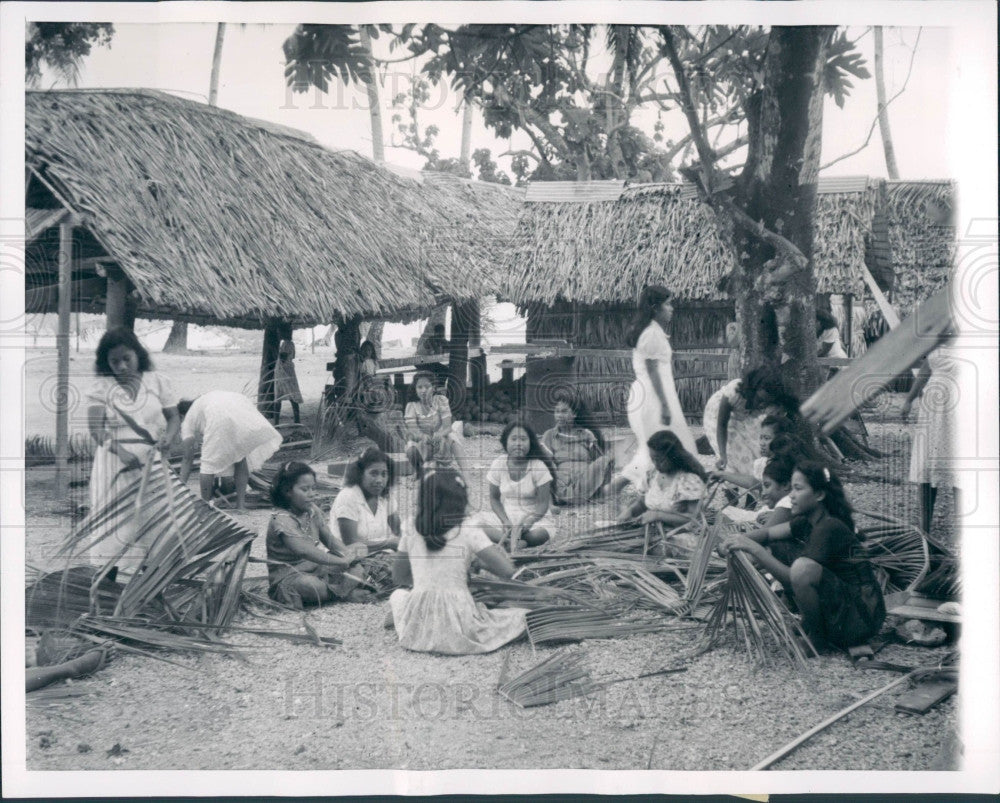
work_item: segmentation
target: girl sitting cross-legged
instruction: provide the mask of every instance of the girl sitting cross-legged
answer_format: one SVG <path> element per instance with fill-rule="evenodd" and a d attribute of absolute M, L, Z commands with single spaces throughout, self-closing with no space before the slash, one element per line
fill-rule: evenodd
<path fill-rule="evenodd" d="M 269 595 L 278 602 L 300 610 L 306 605 L 318 605 L 336 600 L 366 601 L 368 592 L 356 590 L 359 581 L 346 573 L 368 553 L 367 547 L 361 542 L 347 547 L 335 537 L 325 523 L 323 514 L 313 500 L 315 473 L 308 465 L 298 462 L 290 462 L 283 465 L 273 480 L 271 491 L 272 502 L 277 509 L 272 515 L 266 534 L 269 583 Z"/>
<path fill-rule="evenodd" d="M 508 556 L 477 527 L 466 521 L 467 497 L 465 481 L 452 469 L 427 470 L 419 486 L 414 533 L 406 532 L 393 562 L 393 578 L 396 585 L 413 587 L 396 589 L 389 598 L 391 623 L 402 646 L 409 650 L 457 655 L 490 652 L 521 636 L 526 630 L 525 610 L 517 608 L 491 610 L 474 601 L 468 586 L 469 569 L 474 558 L 484 568 L 504 579 L 510 579 L 515 569 Z"/>
<path fill-rule="evenodd" d="M 348 465 L 344 480 L 344 488 L 337 494 L 330 512 L 330 529 L 339 533 L 341 541 L 347 545 L 360 542 L 370 550 L 395 549 L 399 542 L 400 522 L 390 495 L 394 477 L 391 463 L 386 454 L 376 447 L 369 447 L 354 461 Z"/>
<path fill-rule="evenodd" d="M 509 538 L 512 547 L 538 546 L 549 540 L 552 525 L 547 514 L 551 500 L 552 476 L 545 462 L 546 456 L 532 428 L 523 422 L 513 421 L 506 426 L 500 436 L 501 445 L 506 453 L 493 461 L 487 474 L 492 512 L 484 512 L 479 518 L 480 525 L 489 538 L 497 543 L 503 543 Z"/>
<path fill-rule="evenodd" d="M 637 488 L 643 494 L 637 501 L 622 511 L 617 521 L 622 522 L 637 520 L 644 524 L 660 521 L 675 527 L 693 520 L 699 511 L 706 488 L 706 473 L 697 459 L 685 449 L 677 435 L 668 429 L 652 434 L 647 443 L 654 467 L 647 473 Z"/>
<path fill-rule="evenodd" d="M 839 480 L 828 468 L 819 463 L 800 462 L 792 475 L 790 497 L 792 519 L 788 522 L 726 538 L 720 548 L 723 555 L 734 549 L 747 552 L 762 570 L 767 571 L 779 581 L 802 615 L 803 628 L 819 652 L 832 646 L 846 648 L 863 643 L 878 633 L 886 614 L 884 601 L 870 562 L 863 555 L 861 541 L 854 524 L 852 511 Z"/>

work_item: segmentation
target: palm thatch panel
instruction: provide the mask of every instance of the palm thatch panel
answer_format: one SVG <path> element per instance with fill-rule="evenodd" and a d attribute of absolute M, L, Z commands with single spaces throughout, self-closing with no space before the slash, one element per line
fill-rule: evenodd
<path fill-rule="evenodd" d="M 946 284 L 952 272 L 956 246 L 956 231 L 954 221 L 956 188 L 953 181 L 889 181 L 887 185 L 887 207 L 895 282 L 892 293 L 892 302 L 898 313 L 904 317 L 918 304 L 929 297 Z"/>
<path fill-rule="evenodd" d="M 417 182 L 402 178 L 349 151 L 331 152 L 304 135 L 205 105 L 146 90 L 70 91 L 26 93 L 26 165 L 81 215 L 83 224 L 135 285 L 141 309 L 168 309 L 181 314 L 257 325 L 271 317 L 306 324 L 353 316 L 383 317 L 430 306 L 442 299 L 478 297 L 494 289 L 496 242 L 512 233 L 519 203 L 518 191 L 498 187 L 480 188 L 468 183 Z"/>

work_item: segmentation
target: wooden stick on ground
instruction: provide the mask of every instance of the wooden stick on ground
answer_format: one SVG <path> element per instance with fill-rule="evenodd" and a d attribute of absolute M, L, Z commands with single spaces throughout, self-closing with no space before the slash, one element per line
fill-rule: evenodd
<path fill-rule="evenodd" d="M 775 763 L 792 752 L 809 739 L 843 717 L 885 693 L 907 681 L 916 673 L 923 670 L 915 669 L 889 683 L 823 721 L 798 737 L 794 740 L 751 768 L 752 771 L 768 769 Z"/>

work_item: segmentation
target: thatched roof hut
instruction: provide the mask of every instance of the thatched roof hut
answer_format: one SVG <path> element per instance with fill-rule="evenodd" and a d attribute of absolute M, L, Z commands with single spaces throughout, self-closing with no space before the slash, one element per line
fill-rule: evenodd
<path fill-rule="evenodd" d="M 529 186 L 513 245 L 505 256 L 503 295 L 518 304 L 553 304 L 557 299 L 582 304 L 632 303 L 646 284 L 664 283 L 683 302 L 727 302 L 718 281 L 733 269 L 733 255 L 720 238 L 712 211 L 699 200 L 693 186 L 681 184 L 636 185 L 620 189 L 609 196 L 605 182 L 594 182 L 592 192 L 577 190 L 570 199 L 558 182 Z M 820 179 L 817 202 L 814 264 L 819 293 L 862 294 L 865 288 L 861 270 L 882 203 L 882 183 L 863 178 Z"/>
<path fill-rule="evenodd" d="M 300 326 L 356 316 L 410 318 L 442 300 L 474 298 L 494 290 L 496 240 L 512 232 L 520 204 L 519 190 L 470 182 L 415 181 L 401 177 L 350 151 L 332 152 L 302 133 L 236 115 L 231 112 L 150 90 L 74 90 L 26 93 L 26 140 L 28 235 L 27 306 L 34 311 L 53 310 L 58 238 L 50 228 L 61 208 L 78 215 L 74 247 L 81 260 L 74 274 L 74 309 L 102 308 L 103 276 L 118 271 L 134 286 L 138 316 L 258 328 L 270 319 L 284 319 Z"/>

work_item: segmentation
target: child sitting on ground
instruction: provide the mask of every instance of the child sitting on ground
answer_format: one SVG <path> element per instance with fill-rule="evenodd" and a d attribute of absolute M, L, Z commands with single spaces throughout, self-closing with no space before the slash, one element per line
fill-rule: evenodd
<path fill-rule="evenodd" d="M 358 590 L 359 580 L 346 572 L 368 554 L 368 548 L 361 542 L 347 546 L 334 536 L 324 520 L 324 516 L 313 500 L 315 473 L 308 465 L 298 462 L 290 462 L 283 465 L 273 480 L 270 499 L 277 510 L 272 515 L 266 534 L 269 585 L 268 594 L 278 602 L 301 611 L 305 605 L 318 605 L 336 600 L 367 601 L 368 594 Z"/>
<path fill-rule="evenodd" d="M 643 495 L 622 511 L 618 518 L 619 523 L 634 521 L 644 524 L 662 522 L 671 527 L 676 527 L 694 521 L 700 510 L 706 487 L 706 473 L 698 460 L 685 449 L 680 440 L 671 430 L 661 430 L 650 437 L 647 443 L 653 466 L 640 483 L 638 489 Z M 682 539 L 682 546 L 693 547 L 694 542 L 687 543 L 688 539 Z"/>
<path fill-rule="evenodd" d="M 483 567 L 503 579 L 510 579 L 515 569 L 508 556 L 477 527 L 466 521 L 467 493 L 463 478 L 451 469 L 437 469 L 426 473 L 419 487 L 414 533 L 407 532 L 400 543 L 393 565 L 393 580 L 399 587 L 412 585 L 412 589 L 399 588 L 389 598 L 392 625 L 403 647 L 409 650 L 457 655 L 490 652 L 521 636 L 526 630 L 526 610 L 517 608 L 491 610 L 474 601 L 468 587 L 469 568 L 474 559 Z"/>

